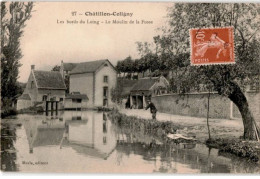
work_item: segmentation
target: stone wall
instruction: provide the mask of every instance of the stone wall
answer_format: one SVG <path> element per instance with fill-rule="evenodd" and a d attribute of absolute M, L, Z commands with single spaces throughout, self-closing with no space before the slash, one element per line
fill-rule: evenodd
<path fill-rule="evenodd" d="M 208 93 L 194 93 L 192 94 L 188 94 L 180 95 L 176 94 L 164 95 L 152 97 L 152 100 L 159 112 L 169 113 L 171 114 L 192 116 L 199 117 L 207 117 L 207 107 Z M 237 107 L 227 98 L 219 95 L 216 93 L 210 93 L 210 104 L 209 117 L 212 118 L 228 119 L 233 118 L 241 118 L 240 114 Z M 249 103 L 250 109 L 255 118 L 259 121 L 260 113 L 260 93 L 250 92 L 246 92 L 246 96 Z"/>

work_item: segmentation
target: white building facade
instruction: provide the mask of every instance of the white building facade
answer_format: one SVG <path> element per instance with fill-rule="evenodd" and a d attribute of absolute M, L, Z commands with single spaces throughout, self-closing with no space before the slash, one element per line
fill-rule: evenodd
<path fill-rule="evenodd" d="M 117 73 L 114 67 L 109 61 L 110 60 L 101 60 L 97 61 L 93 61 L 81 63 L 77 64 L 77 65 L 70 73 L 70 92 L 80 92 L 80 94 L 84 94 L 87 95 L 88 99 L 88 107 L 100 107 L 104 106 L 106 107 L 110 107 L 113 105 L 111 93 L 112 89 L 116 87 L 117 77 Z"/>

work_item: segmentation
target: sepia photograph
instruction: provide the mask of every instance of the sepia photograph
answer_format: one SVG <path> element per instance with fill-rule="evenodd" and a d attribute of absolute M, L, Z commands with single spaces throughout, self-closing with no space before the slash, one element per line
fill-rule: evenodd
<path fill-rule="evenodd" d="M 63 2 L 1 1 L 1 150 L 0 157 L 2 173 L 44 173 L 123 174 L 150 174 L 171 175 L 188 174 L 197 175 L 205 174 L 260 175 L 260 3 L 239 2 L 241 3 L 186 2 Z"/>

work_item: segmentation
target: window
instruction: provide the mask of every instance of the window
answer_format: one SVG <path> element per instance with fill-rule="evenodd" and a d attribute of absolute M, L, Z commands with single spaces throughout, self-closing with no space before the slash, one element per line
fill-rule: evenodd
<path fill-rule="evenodd" d="M 103 90 L 103 95 L 104 97 L 108 97 L 108 87 L 104 87 Z"/>
<path fill-rule="evenodd" d="M 105 135 L 103 138 L 103 144 L 106 145 L 107 143 L 107 139 Z"/>
<path fill-rule="evenodd" d="M 103 106 L 108 106 L 108 100 L 107 99 L 103 99 Z"/>
<path fill-rule="evenodd" d="M 63 98 L 60 98 L 61 103 L 63 100 Z"/>
<path fill-rule="evenodd" d="M 82 101 L 82 99 L 72 99 L 72 102 L 75 103 L 81 103 Z"/>
<path fill-rule="evenodd" d="M 42 100 L 43 101 L 47 101 L 47 95 L 43 95 Z"/>
<path fill-rule="evenodd" d="M 103 79 L 104 83 L 108 83 L 108 76 L 104 76 L 104 81 Z"/>
<path fill-rule="evenodd" d="M 72 120 L 82 120 L 81 116 L 72 116 Z"/>
<path fill-rule="evenodd" d="M 31 88 L 33 88 L 33 81 L 31 81 Z"/>

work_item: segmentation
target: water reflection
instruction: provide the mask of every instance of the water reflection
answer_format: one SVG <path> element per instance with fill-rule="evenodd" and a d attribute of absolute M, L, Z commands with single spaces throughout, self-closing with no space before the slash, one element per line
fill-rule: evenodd
<path fill-rule="evenodd" d="M 106 159 L 116 147 L 116 142 L 112 131 L 107 129 L 108 121 L 104 113 L 87 113 L 90 115 L 85 116 L 84 120 L 72 120 L 66 120 L 65 124 L 66 128 L 65 136 L 62 145 L 66 146 L 70 146 L 76 151 L 81 154 L 93 157 L 101 158 Z"/>
<path fill-rule="evenodd" d="M 2 156 L 1 166 L 2 170 L 7 171 L 18 171 L 16 170 L 35 172 L 102 172 L 111 173 L 109 172 L 125 173 L 149 173 L 153 172 L 168 173 L 260 173 L 260 168 L 258 164 L 251 163 L 233 156 L 228 156 L 221 154 L 215 149 L 210 149 L 203 145 L 185 145 L 162 141 L 162 140 L 138 130 L 115 125 L 107 118 L 106 114 L 92 111 L 59 111 L 58 113 L 39 115 L 17 115 L 21 125 L 3 124 L 1 132 L 1 158 Z M 48 164 L 40 165 L 25 164 L 29 162 L 44 162 Z"/>
<path fill-rule="evenodd" d="M 2 124 L 1 127 L 1 170 L 8 171 L 16 171 L 17 169 L 16 160 L 17 158 L 15 149 L 14 144 L 16 140 L 16 127 L 13 125 L 8 125 Z"/>

